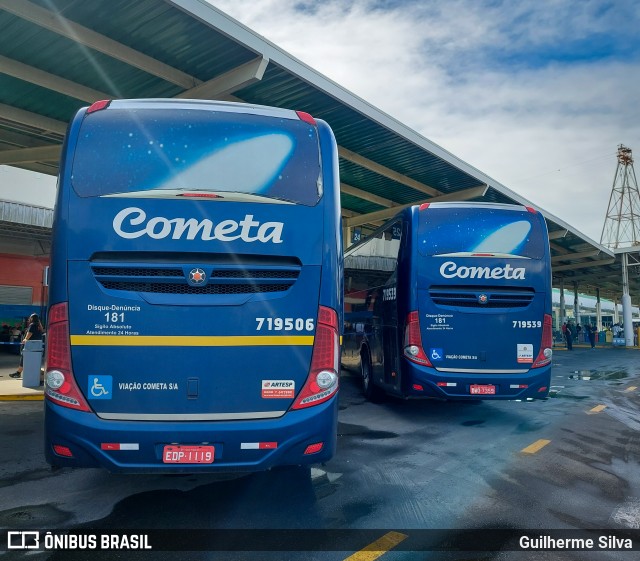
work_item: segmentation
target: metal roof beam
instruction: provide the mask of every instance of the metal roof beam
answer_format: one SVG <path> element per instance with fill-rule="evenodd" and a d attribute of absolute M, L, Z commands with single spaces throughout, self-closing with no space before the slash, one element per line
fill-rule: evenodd
<path fill-rule="evenodd" d="M 12 165 L 29 163 L 47 161 L 58 161 L 60 157 L 62 145 L 51 145 L 32 148 L 27 148 L 12 150 L 0 151 L 0 165 Z"/>
<path fill-rule="evenodd" d="M 235 68 L 223 74 L 179 94 L 175 96 L 176 98 L 197 99 L 218 99 L 234 92 L 262 79 L 265 71 L 269 63 L 269 59 L 261 56 Z"/>
<path fill-rule="evenodd" d="M 107 98 L 111 98 L 114 96 L 81 85 L 71 81 L 27 65 L 0 55 L 0 72 L 39 86 L 58 92 L 76 99 L 82 100 L 91 103 L 97 100 Z"/>
<path fill-rule="evenodd" d="M 59 134 L 64 135 L 67 127 L 67 123 L 34 113 L 4 104 L 0 104 L 0 119 L 3 119 L 38 129 Z"/>
<path fill-rule="evenodd" d="M 591 250 L 593 251 L 588 251 L 576 253 L 570 253 L 552 257 L 550 262 L 555 263 L 563 261 L 571 261 L 571 260 L 595 257 L 602 252 L 599 250 Z"/>
<path fill-rule="evenodd" d="M 344 226 L 350 227 L 387 219 L 392 217 L 397 213 L 404 209 L 414 205 L 429 202 L 463 201 L 485 196 L 484 195 L 489 187 L 485 185 L 480 186 L 424 200 L 398 206 L 383 210 L 344 219 Z"/>
<path fill-rule="evenodd" d="M 25 0 L 18 2 L 14 0 L 0 0 L 0 8 L 16 16 L 68 38 L 77 43 L 103 53 L 111 57 L 184 88 L 189 89 L 201 83 L 198 79 L 190 75 L 83 26 L 64 18 L 60 15 Z"/>
<path fill-rule="evenodd" d="M 0 151 L 5 150 L 12 150 L 24 148 L 29 148 L 41 146 L 47 146 L 48 144 L 42 136 L 37 136 L 28 134 L 21 130 L 12 127 L 8 130 L 1 126 L 3 124 L 0 120 Z M 55 141 L 58 139 L 50 139 L 49 140 Z"/>
<path fill-rule="evenodd" d="M 593 267 L 597 267 L 612 264 L 616 262 L 615 258 L 610 259 L 606 259 L 602 260 L 585 262 L 566 265 L 556 266 L 552 266 L 552 273 L 564 271 L 575 270 L 583 268 Z"/>
<path fill-rule="evenodd" d="M 14 167 L 47 175 L 54 176 L 54 177 L 58 175 L 58 162 L 55 162 L 55 164 L 39 163 L 34 162 L 34 163 L 19 164 L 15 164 Z"/>
<path fill-rule="evenodd" d="M 582 286 L 586 285 L 589 286 L 596 286 L 600 288 L 611 285 L 616 286 L 621 292 L 621 285 L 619 281 L 620 274 L 603 270 L 599 272 L 584 274 L 579 273 L 574 276 L 563 276 L 564 280 L 575 280 Z"/>
<path fill-rule="evenodd" d="M 426 194 L 433 196 L 439 196 L 444 194 L 442 192 L 406 176 L 402 174 L 366 158 L 354 152 L 343 147 L 339 146 L 338 151 L 339 157 L 352 162 L 371 171 Z"/>
<path fill-rule="evenodd" d="M 550 249 L 551 249 L 559 254 L 564 255 L 569 254 L 570 250 L 563 247 L 559 245 L 554 243 L 550 243 Z"/>
<path fill-rule="evenodd" d="M 562 230 L 555 231 L 553 232 L 549 232 L 548 237 L 551 240 L 556 239 L 563 238 L 568 234 L 568 230 L 564 229 Z"/>
<path fill-rule="evenodd" d="M 398 203 L 386 198 L 384 198 L 341 182 L 340 187 L 341 192 L 378 205 L 389 208 L 398 206 Z"/>

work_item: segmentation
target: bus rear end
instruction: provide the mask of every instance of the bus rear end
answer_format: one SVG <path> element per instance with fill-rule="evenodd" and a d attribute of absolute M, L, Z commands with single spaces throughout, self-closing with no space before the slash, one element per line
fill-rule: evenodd
<path fill-rule="evenodd" d="M 544 219 L 538 211 L 519 206 L 479 203 L 436 203 L 413 208 L 414 238 L 412 274 L 417 286 L 414 304 L 407 312 L 403 344 L 407 385 L 406 392 L 414 396 L 428 396 L 452 399 L 543 399 L 549 392 L 552 346 L 551 281 L 548 236 Z"/>
<path fill-rule="evenodd" d="M 71 124 L 63 155 L 54 231 L 46 381 L 46 458 L 54 466 L 86 467 L 101 466 L 115 472 L 254 471 L 281 465 L 316 463 L 331 458 L 336 445 L 340 294 L 336 283 L 341 267 L 335 139 L 326 124 L 302 113 L 268 108 L 207 102 L 114 101 L 80 111 Z"/>

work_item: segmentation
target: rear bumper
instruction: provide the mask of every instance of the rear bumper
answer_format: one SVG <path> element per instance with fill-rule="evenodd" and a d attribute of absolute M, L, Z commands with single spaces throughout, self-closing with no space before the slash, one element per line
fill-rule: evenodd
<path fill-rule="evenodd" d="M 58 467 L 102 467 L 112 472 L 143 473 L 194 473 L 239 471 L 246 472 L 262 471 L 277 466 L 310 464 L 328 461 L 335 453 L 337 434 L 337 407 L 338 399 L 336 394 L 329 402 L 303 410 L 289 412 L 277 419 L 241 421 L 179 422 L 109 421 L 100 419 L 94 414 L 61 407 L 45 399 L 45 456 L 48 463 Z M 214 462 L 210 464 L 163 464 L 162 456 L 165 444 L 196 445 L 206 444 L 215 446 Z M 52 449 L 55 444 L 71 449 L 72 458 L 59 455 Z M 307 446 L 323 441 L 323 448 L 314 454 L 304 455 Z M 126 444 L 125 449 L 104 450 L 102 444 Z M 260 443 L 269 443 L 261 447 Z"/>
<path fill-rule="evenodd" d="M 405 391 L 409 397 L 430 397 L 442 399 L 471 400 L 510 400 L 543 399 L 547 398 L 550 384 L 551 364 L 545 367 L 533 369 L 521 374 L 485 373 L 470 373 L 440 372 L 433 368 L 420 366 L 404 359 Z M 495 394 L 471 394 L 471 385 L 484 386 L 495 386 Z"/>

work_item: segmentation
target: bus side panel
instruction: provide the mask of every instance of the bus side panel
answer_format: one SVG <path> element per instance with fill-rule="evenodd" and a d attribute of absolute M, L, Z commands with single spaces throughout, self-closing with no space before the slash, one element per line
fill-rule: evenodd
<path fill-rule="evenodd" d="M 342 335 L 343 323 L 343 298 L 344 290 L 343 249 L 339 181 L 339 172 L 336 140 L 330 128 L 324 121 L 317 120 L 321 152 L 323 160 L 323 185 L 325 201 L 324 228 L 324 240 L 320 297 L 320 304 L 332 308 L 337 312 L 339 329 Z"/>

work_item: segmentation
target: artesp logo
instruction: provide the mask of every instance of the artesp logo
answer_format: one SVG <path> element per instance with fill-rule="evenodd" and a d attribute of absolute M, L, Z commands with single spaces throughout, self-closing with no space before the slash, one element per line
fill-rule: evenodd
<path fill-rule="evenodd" d="M 262 390 L 261 394 L 262 398 L 277 398 L 282 399 L 284 398 L 289 399 L 294 397 L 295 393 L 295 380 L 262 380 Z"/>
<path fill-rule="evenodd" d="M 264 380 L 262 386 L 264 388 L 293 388 L 295 384 L 293 380 L 272 380 L 274 381 Z"/>

